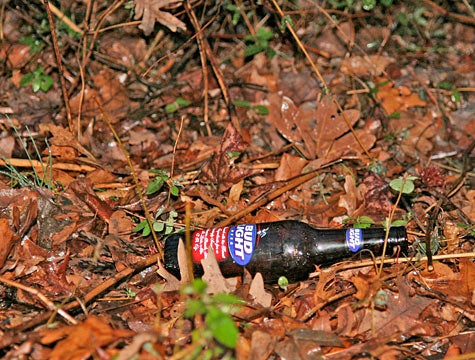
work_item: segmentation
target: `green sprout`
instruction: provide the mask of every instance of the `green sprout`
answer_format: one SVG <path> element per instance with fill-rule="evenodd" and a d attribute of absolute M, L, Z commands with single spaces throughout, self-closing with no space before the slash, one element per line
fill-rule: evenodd
<path fill-rule="evenodd" d="M 40 66 L 37 69 L 30 73 L 25 74 L 20 81 L 20 86 L 25 87 L 31 84 L 32 88 L 35 93 L 39 91 L 47 92 L 51 88 L 54 83 L 54 81 L 52 77 L 46 74 L 44 68 Z"/>

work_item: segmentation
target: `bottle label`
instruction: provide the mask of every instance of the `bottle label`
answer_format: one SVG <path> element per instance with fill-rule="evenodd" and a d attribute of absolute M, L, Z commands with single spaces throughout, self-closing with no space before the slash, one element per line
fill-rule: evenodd
<path fill-rule="evenodd" d="M 228 227 L 200 230 L 193 233 L 192 244 L 192 258 L 194 262 L 198 263 L 207 256 L 208 250 L 212 246 L 217 261 L 221 261 L 227 259 L 230 255 L 236 263 L 243 266 L 249 263 L 252 257 L 256 243 L 256 225 L 252 224 L 247 224 Z"/>
<path fill-rule="evenodd" d="M 239 225 L 231 228 L 228 237 L 229 251 L 232 257 L 236 263 L 243 266 L 249 263 L 252 257 L 254 250 L 256 242 L 256 225 L 252 224 L 248 224 L 244 225 Z"/>
<path fill-rule="evenodd" d="M 346 243 L 350 251 L 354 252 L 358 252 L 361 248 L 363 244 L 363 234 L 362 229 L 355 228 L 351 228 L 346 230 Z"/>
<path fill-rule="evenodd" d="M 221 261 L 226 259 L 229 255 L 228 248 L 228 235 L 230 228 L 228 227 L 221 228 L 212 228 L 204 230 L 200 230 L 193 233 L 192 244 L 192 258 L 194 262 L 199 263 L 202 259 L 206 258 L 207 253 L 211 245 L 212 249 L 213 248 L 215 255 L 217 261 Z"/>

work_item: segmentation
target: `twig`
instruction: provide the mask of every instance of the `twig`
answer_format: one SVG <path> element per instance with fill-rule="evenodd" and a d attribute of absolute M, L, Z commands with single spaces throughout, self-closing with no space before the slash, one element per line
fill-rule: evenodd
<path fill-rule="evenodd" d="M 324 87 L 324 91 L 328 92 L 332 100 L 335 104 L 342 115 L 346 123 L 359 145 L 363 151 L 368 157 L 370 159 L 372 158 L 368 151 L 357 135 L 351 122 L 343 109 L 334 95 L 314 62 L 310 56 L 308 52 L 298 36 L 291 23 L 285 19 L 286 17 L 276 0 L 271 0 L 278 13 L 281 17 L 283 21 L 285 20 L 286 27 L 289 31 L 300 49 L 304 54 L 312 69 Z"/>
<path fill-rule="evenodd" d="M 451 12 L 438 5 L 432 1 L 430 0 L 422 0 L 425 4 L 429 5 L 435 11 L 442 15 L 448 16 L 460 22 L 469 24 L 474 25 L 475 23 L 475 17 L 473 13 L 471 13 L 472 17 L 468 16 Z"/>
<path fill-rule="evenodd" d="M 53 4 L 50 3 L 49 6 L 51 10 L 51 12 L 57 16 L 59 20 L 60 20 L 64 23 L 71 29 L 77 33 L 81 34 L 82 35 L 83 34 L 83 30 L 78 26 L 70 19 L 59 9 Z"/>
<path fill-rule="evenodd" d="M 209 87 L 208 70 L 205 46 L 205 41 L 202 30 L 199 23 L 195 13 L 193 10 L 189 0 L 186 0 L 184 4 L 189 17 L 197 33 L 197 40 L 199 51 L 202 69 L 203 77 L 203 90 L 204 112 L 204 120 L 208 135 L 211 136 L 212 134 L 211 128 L 209 124 Z"/>
<path fill-rule="evenodd" d="M 8 159 L 0 159 L 0 166 L 9 165 L 22 168 L 43 168 L 44 165 L 39 160 L 29 159 L 10 158 Z M 90 172 L 95 170 L 98 168 L 90 166 L 66 163 L 55 163 L 51 165 L 53 169 L 66 170 L 80 172 Z"/>
<path fill-rule="evenodd" d="M 470 156 L 475 147 L 475 140 L 473 140 L 471 144 L 464 150 L 462 162 L 462 171 L 460 175 L 457 179 L 447 191 L 447 195 L 437 192 L 438 201 L 434 204 L 434 208 L 429 218 L 425 236 L 426 252 L 428 256 L 428 270 L 433 271 L 431 247 L 431 236 L 435 227 L 437 219 L 443 204 L 447 202 L 451 202 L 450 198 L 458 192 L 464 183 L 470 166 L 469 161 Z M 461 216 L 469 221 L 470 221 L 468 217 L 456 206 Z"/>
<path fill-rule="evenodd" d="M 26 286 L 18 282 L 11 280 L 7 279 L 0 275 L 0 282 L 24 291 L 29 293 L 38 298 L 42 303 L 46 305 L 48 309 L 59 314 L 66 320 L 70 323 L 76 325 L 78 322 L 63 309 L 58 307 L 50 300 L 38 290 L 34 288 Z"/>
<path fill-rule="evenodd" d="M 352 288 L 331 297 L 324 302 L 316 306 L 305 313 L 303 317 L 298 320 L 304 322 L 311 318 L 317 311 L 332 302 L 352 294 L 356 292 L 356 290 Z M 361 261 L 356 261 L 346 264 L 342 263 L 335 265 L 338 266 L 337 271 L 341 271 L 351 269 L 371 266 L 375 266 L 374 260 L 365 260 Z M 388 259 L 382 259 L 381 261 L 386 264 L 392 264 L 410 262 L 418 262 L 427 261 L 428 257 L 423 257 L 419 259 L 414 259 L 414 257 L 404 257 L 406 258 Z M 450 259 L 455 258 L 471 258 L 475 257 L 475 251 L 470 253 L 450 254 L 432 256 L 434 260 Z M 309 278 L 319 277 L 322 271 L 310 273 Z M 391 277 L 397 276 L 397 273 L 393 273 L 388 276 Z M 384 281 L 388 279 L 386 278 L 381 280 Z"/>
<path fill-rule="evenodd" d="M 382 262 L 385 264 L 393 264 L 411 262 L 420 262 L 429 260 L 427 256 L 422 257 L 417 259 L 413 257 L 403 257 L 383 259 L 378 260 L 378 262 Z M 468 253 L 462 253 L 448 254 L 434 255 L 432 260 L 458 259 L 459 258 L 475 258 L 475 252 L 470 252 Z M 373 260 L 362 260 L 360 261 L 353 261 L 347 264 L 342 265 L 338 270 L 345 270 L 363 267 L 375 265 Z M 320 272 L 314 272 L 309 275 L 309 278 L 319 277 Z"/>
<path fill-rule="evenodd" d="M 315 177 L 317 173 L 323 169 L 333 165 L 341 160 L 337 160 L 321 166 L 320 168 L 304 174 L 298 176 L 292 179 L 288 184 L 281 187 L 264 196 L 254 203 L 249 205 L 244 209 L 240 211 L 220 222 L 215 227 L 221 227 L 226 226 L 233 223 L 255 210 L 259 208 L 288 191 L 310 180 Z"/>
<path fill-rule="evenodd" d="M 212 69 L 219 86 L 225 102 L 227 106 L 230 118 L 232 123 L 237 130 L 241 133 L 241 127 L 240 123 L 235 115 L 235 111 L 233 109 L 233 105 L 230 98 L 229 91 L 225 82 L 223 74 L 207 40 L 203 35 L 203 31 L 207 26 L 200 27 L 195 15 L 188 0 L 185 3 L 185 7 L 197 32 L 198 45 L 200 49 L 200 54 L 202 66 L 206 60 L 210 63 Z M 204 94 L 205 98 L 205 115 L 206 117 L 207 106 L 206 102 L 207 98 L 207 92 Z M 208 81 L 204 79 L 205 87 Z M 206 76 L 205 71 L 202 76 Z M 208 22 L 209 25 L 212 22 Z M 207 132 L 211 133 L 210 130 Z"/>
<path fill-rule="evenodd" d="M 178 146 L 178 142 L 183 128 L 185 117 L 186 116 L 182 116 L 181 119 L 180 125 L 174 145 L 173 149 L 173 153 L 171 165 L 170 174 L 170 179 L 173 179 L 175 166 L 176 155 L 176 151 Z M 171 193 L 169 191 L 167 201 L 167 206 L 169 205 L 171 197 Z"/>
<path fill-rule="evenodd" d="M 64 102 L 66 109 L 66 114 L 70 132 L 73 132 L 74 128 L 71 111 L 68 91 L 66 85 L 66 80 L 64 76 L 63 66 L 57 37 L 54 24 L 54 21 L 48 0 L 44 0 L 44 5 L 46 9 L 47 14 L 51 33 L 53 46 L 58 69 L 62 92 Z"/>
<path fill-rule="evenodd" d="M 142 261 L 136 264 L 132 267 L 126 268 L 108 279 L 87 293 L 82 300 L 83 301 L 76 300 L 64 305 L 62 308 L 65 311 L 70 311 L 81 307 L 81 304 L 88 304 L 98 296 L 114 286 L 128 278 L 128 277 L 145 269 L 157 263 L 160 255 L 158 253 L 149 256 Z M 13 328 L 12 331 L 16 333 L 29 329 L 42 323 L 51 317 L 52 313 L 48 312 L 39 315 L 30 321 Z"/>
<path fill-rule="evenodd" d="M 390 224 L 392 223 L 394 216 L 395 212 L 400 201 L 401 200 L 404 187 L 406 180 L 405 176 L 402 183 L 402 184 L 395 203 L 394 204 L 391 208 L 389 215 L 387 219 L 386 231 L 385 236 L 383 248 L 381 255 L 382 259 L 384 259 L 386 252 L 389 239 Z M 384 262 L 381 262 L 379 271 L 378 274 L 380 278 L 382 276 L 383 266 Z"/>
<path fill-rule="evenodd" d="M 149 212 L 148 207 L 144 198 L 143 194 L 143 190 L 133 165 L 128 152 L 127 151 L 119 136 L 115 130 L 112 124 L 105 113 L 102 106 L 99 101 L 95 97 L 94 101 L 95 100 L 105 121 L 109 127 L 120 148 L 122 152 L 126 158 L 134 183 L 136 187 L 136 193 L 140 199 L 144 214 L 151 232 L 152 237 L 159 253 L 161 258 L 163 259 L 163 246 L 160 242 L 156 233 L 153 226 L 153 222 Z"/>

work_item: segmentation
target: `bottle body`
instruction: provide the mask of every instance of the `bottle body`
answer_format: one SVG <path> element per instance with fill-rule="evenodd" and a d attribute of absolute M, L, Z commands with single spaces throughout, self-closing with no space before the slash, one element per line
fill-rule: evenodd
<path fill-rule="evenodd" d="M 291 282 L 307 279 L 309 273 L 315 271 L 315 265 L 322 266 L 327 266 L 343 260 L 350 260 L 356 254 L 364 250 L 370 250 L 376 257 L 382 254 L 386 230 L 382 228 L 358 229 L 316 229 L 302 222 L 290 220 L 257 224 L 248 224 L 195 231 L 192 236 L 192 255 L 195 274 L 199 276 L 203 273 L 199 262 L 207 255 L 208 249 L 212 247 L 223 275 L 227 277 L 242 275 L 244 266 L 252 275 L 258 272 L 262 273 L 265 283 L 276 283 L 280 276 L 285 276 Z M 179 271 L 177 257 L 178 242 L 182 235 L 173 235 L 166 239 L 164 263 L 166 269 L 179 278 Z M 405 227 L 394 227 L 390 229 L 386 254 L 392 254 L 395 247 L 400 246 L 402 251 L 407 251 L 407 240 Z"/>

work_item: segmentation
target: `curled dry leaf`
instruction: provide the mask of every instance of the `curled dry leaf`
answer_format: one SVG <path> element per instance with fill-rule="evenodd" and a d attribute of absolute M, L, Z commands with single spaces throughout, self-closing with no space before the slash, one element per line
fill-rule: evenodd
<path fill-rule="evenodd" d="M 189 282 L 189 275 L 188 264 L 184 242 L 180 240 L 178 246 L 177 255 L 180 272 L 181 281 L 174 276 L 166 270 L 164 266 L 160 260 L 158 260 L 158 268 L 157 273 L 166 280 L 166 282 L 163 291 L 175 291 L 179 290 L 182 284 Z"/>
<path fill-rule="evenodd" d="M 233 292 L 236 288 L 237 283 L 230 279 L 226 279 L 222 274 L 215 256 L 214 250 L 210 247 L 205 258 L 201 262 L 204 272 L 203 279 L 208 285 L 207 289 L 207 293 L 213 294 L 222 293 L 229 293 Z"/>
<path fill-rule="evenodd" d="M 8 219 L 0 219 L 0 238 L 2 239 L 2 243 L 0 247 L 0 267 L 4 267 L 3 266 L 10 252 L 12 247 L 15 240 L 14 234 L 8 223 Z"/>
<path fill-rule="evenodd" d="M 377 76 L 381 75 L 388 65 L 397 61 L 393 58 L 389 57 L 380 55 L 370 55 L 365 57 L 359 56 L 354 56 L 347 58 L 343 59 L 340 70 L 343 73 L 347 75 L 364 77 L 362 76 Z"/>
<path fill-rule="evenodd" d="M 386 112 L 390 115 L 396 112 L 399 112 L 407 109 L 413 107 L 425 106 L 426 102 L 421 99 L 417 94 L 412 92 L 408 87 L 404 86 L 395 87 L 394 83 L 385 79 L 379 79 L 377 83 L 385 84 L 379 87 L 376 93 L 376 97 L 381 103 Z"/>
<path fill-rule="evenodd" d="M 183 22 L 173 15 L 167 12 L 161 11 L 160 9 L 174 3 L 181 3 L 181 1 L 167 0 L 135 0 L 135 19 L 143 18 L 141 24 L 138 28 L 142 29 L 147 36 L 152 33 L 155 23 L 158 22 L 167 27 L 172 31 L 176 32 L 178 28 L 186 31 L 186 26 Z"/>
<path fill-rule="evenodd" d="M 225 191 L 241 180 L 251 175 L 261 172 L 261 169 L 252 169 L 246 168 L 235 162 L 246 149 L 248 145 L 236 128 L 230 123 L 229 123 L 222 138 L 221 143 L 215 150 L 213 158 L 203 170 L 203 174 L 204 178 L 218 185 L 218 193 Z"/>
<path fill-rule="evenodd" d="M 357 190 L 354 177 L 348 174 L 345 177 L 345 182 L 344 186 L 345 190 L 345 194 L 340 196 L 339 203 L 338 201 L 338 206 L 346 209 L 348 216 L 352 216 L 356 210 L 358 205 L 359 205 L 359 201 L 360 197 Z"/>
<path fill-rule="evenodd" d="M 265 307 L 270 307 L 272 302 L 272 295 L 265 291 L 263 278 L 261 273 L 257 273 L 251 283 L 249 293 L 254 298 L 256 302 Z"/>

